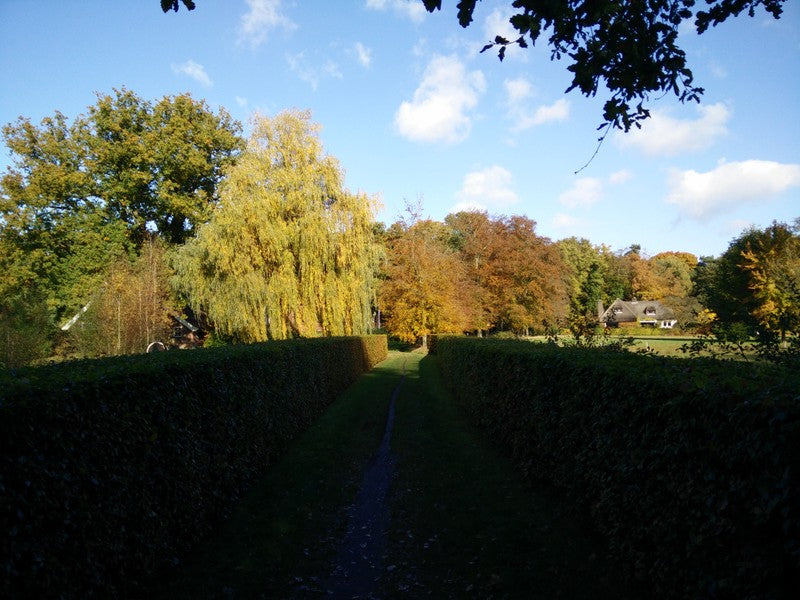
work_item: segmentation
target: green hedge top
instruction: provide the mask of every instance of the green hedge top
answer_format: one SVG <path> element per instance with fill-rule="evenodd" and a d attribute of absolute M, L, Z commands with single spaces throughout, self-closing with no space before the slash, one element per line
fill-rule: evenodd
<path fill-rule="evenodd" d="M 0 371 L 0 406 L 14 399 L 21 400 L 44 392 L 48 395 L 67 395 L 72 386 L 91 385 L 139 376 L 156 378 L 162 373 L 177 369 L 195 371 L 206 368 L 215 369 L 236 361 L 268 360 L 271 355 L 282 354 L 295 347 L 321 347 L 346 344 L 352 345 L 353 356 L 360 357 L 362 362 L 353 363 L 356 368 L 368 369 L 384 359 L 387 353 L 385 336 L 375 336 L 315 338 L 242 345 L 233 345 L 187 351 L 172 351 L 120 356 L 100 359 L 75 360 L 47 365 Z"/>
<path fill-rule="evenodd" d="M 0 395 L 0 531 L 4 531 L 0 544 L 0 597 L 50 597 L 73 598 L 126 595 L 162 565 L 177 560 L 222 518 L 253 480 L 340 394 L 364 372 L 387 355 L 385 335 L 356 338 L 324 338 L 121 357 L 97 361 L 81 361 L 3 374 Z"/>
<path fill-rule="evenodd" d="M 780 598 L 800 582 L 800 372 L 768 365 L 654 357 L 599 349 L 562 348 L 521 341 L 502 341 L 447 337 L 438 339 L 438 357 L 444 376 L 472 418 L 510 451 L 528 478 L 549 480 L 591 513 L 594 524 L 608 541 L 611 553 L 658 597 Z"/>

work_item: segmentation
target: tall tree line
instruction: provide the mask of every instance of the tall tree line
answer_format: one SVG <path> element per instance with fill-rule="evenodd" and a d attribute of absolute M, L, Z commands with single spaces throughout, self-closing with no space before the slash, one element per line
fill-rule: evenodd
<path fill-rule="evenodd" d="M 309 112 L 289 111 L 272 118 L 255 116 L 249 138 L 223 108 L 216 111 L 185 94 L 150 102 L 125 89 L 103 95 L 73 122 L 59 112 L 35 125 L 23 117 L 2 129 L 14 163 L 0 178 L 0 364 L 13 367 L 47 355 L 94 356 L 143 351 L 150 342 L 170 337 L 171 316 L 188 309 L 219 341 L 249 342 L 298 336 L 361 334 L 371 329 L 375 312 L 391 334 L 413 343 L 440 332 L 484 334 L 503 331 L 524 334 L 567 329 L 577 333 L 596 326 L 599 307 L 618 299 L 660 300 L 672 308 L 683 328 L 737 329 L 743 335 L 781 338 L 800 329 L 800 221 L 747 230 L 718 258 L 673 251 L 645 257 L 638 243 L 620 251 L 573 237 L 555 242 L 537 234 L 535 221 L 525 216 L 491 216 L 484 212 L 458 212 L 440 222 L 422 218 L 417 209 L 389 227 L 375 222 L 376 200 L 347 191 L 339 161 L 325 153 Z M 79 323 L 65 335 L 55 333 L 67 321 Z"/>
<path fill-rule="evenodd" d="M 502 331 L 525 334 L 567 329 L 576 334 L 597 327 L 599 306 L 607 306 L 617 298 L 659 300 L 673 308 L 682 324 L 688 327 L 697 325 L 703 309 L 695 295 L 693 279 L 699 261 L 694 255 L 684 252 L 663 252 L 651 257 L 643 257 L 638 244 L 617 252 L 605 245 L 597 246 L 585 239 L 569 238 L 554 242 L 537 234 L 535 221 L 523 216 L 490 216 L 485 212 L 460 212 L 446 216 L 443 222 L 419 220 L 415 214 L 392 225 L 384 234 L 388 259 L 381 275 L 379 302 L 388 331 L 404 339 L 414 341 L 434 332 L 473 332 L 478 335 Z"/>
<path fill-rule="evenodd" d="M 347 192 L 339 162 L 324 153 L 309 113 L 287 112 L 272 119 L 256 116 L 249 141 L 241 136 L 242 127 L 223 109 L 216 111 L 185 94 L 149 103 L 125 88 L 104 96 L 71 122 L 59 112 L 35 125 L 23 117 L 3 128 L 3 136 L 14 162 L 0 180 L 0 366 L 16 366 L 55 352 L 69 356 L 94 356 L 143 351 L 150 342 L 168 340 L 173 320 L 187 306 L 220 339 L 242 342 L 297 336 L 364 333 L 370 326 L 374 295 L 372 280 L 379 252 L 372 237 L 375 202 L 364 195 Z M 72 324 L 69 333 L 56 335 L 59 325 Z"/>

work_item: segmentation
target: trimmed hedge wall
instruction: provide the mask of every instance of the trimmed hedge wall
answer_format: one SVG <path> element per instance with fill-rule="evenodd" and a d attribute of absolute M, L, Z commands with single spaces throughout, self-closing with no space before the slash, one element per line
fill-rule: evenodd
<path fill-rule="evenodd" d="M 126 596 L 158 569 L 177 560 L 231 509 L 244 490 L 272 464 L 278 454 L 360 375 L 387 356 L 386 336 L 368 336 L 359 338 L 325 338 L 122 357 L 96 361 L 84 361 L 0 374 L 0 530 L 2 534 L 2 598 L 38 597 L 69 598 Z"/>
<path fill-rule="evenodd" d="M 555 347 L 524 342 L 439 337 L 437 347 L 438 360 L 445 379 L 474 421 L 509 450 L 529 480 L 545 479 L 563 490 L 576 505 L 588 509 L 594 526 L 605 537 L 612 557 L 654 596 L 664 598 L 792 598 L 800 587 L 800 373 L 764 366 L 681 359 L 662 359 L 623 352 Z"/>

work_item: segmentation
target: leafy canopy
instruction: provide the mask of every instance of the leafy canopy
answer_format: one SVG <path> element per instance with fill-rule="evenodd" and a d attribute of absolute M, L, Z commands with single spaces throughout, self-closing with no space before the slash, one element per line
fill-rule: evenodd
<path fill-rule="evenodd" d="M 181 1 L 188 10 L 194 10 L 196 4 L 191 0 L 161 0 L 161 6 L 162 10 L 166 13 L 170 10 L 177 12 Z"/>
<path fill-rule="evenodd" d="M 750 229 L 731 242 L 727 251 L 717 260 L 705 259 L 695 278 L 695 286 L 705 305 L 717 315 L 718 322 L 729 327 L 739 323 L 768 337 L 783 336 L 788 331 L 800 331 L 800 233 L 799 228 L 776 222 L 764 229 Z"/>
<path fill-rule="evenodd" d="M 72 315 L 87 302 L 104 278 L 107 267 L 123 254 L 136 254 L 153 230 L 168 244 L 180 244 L 206 221 L 218 199 L 217 188 L 224 167 L 235 159 L 244 141 L 239 136 L 241 126 L 222 109 L 215 115 L 206 104 L 187 95 L 169 96 L 151 104 L 125 88 L 109 94 L 98 94 L 97 102 L 72 121 L 59 112 L 35 125 L 24 117 L 3 127 L 2 134 L 13 161 L 0 180 L 0 295 L 13 295 L 25 288 L 37 288 L 44 296 L 51 314 L 56 321 Z"/>
<path fill-rule="evenodd" d="M 412 344 L 432 333 L 459 333 L 470 328 L 470 296 L 467 277 L 459 257 L 449 244 L 450 231 L 444 224 L 429 220 L 420 220 L 413 214 L 411 220 L 394 223 L 387 233 L 388 258 L 379 292 L 379 304 L 386 318 L 386 327 L 390 334 Z"/>
<path fill-rule="evenodd" d="M 780 17 L 785 0 L 705 0 L 704 9 L 694 12 L 696 0 L 514 0 L 511 4 L 514 12 L 509 21 L 519 35 L 518 39 L 508 39 L 498 36 L 482 50 L 499 47 L 499 59 L 503 59 L 508 45 L 517 45 L 523 48 L 536 44 L 544 33 L 551 51 L 551 60 L 567 58 L 572 62 L 566 67 L 574 76 L 568 92 L 576 88 L 587 97 L 595 96 L 604 86 L 612 96 L 605 102 L 602 128 L 614 127 L 628 131 L 631 126 L 638 126 L 650 114 L 643 104 L 652 97 L 672 92 L 682 101 L 699 101 L 704 89 L 695 85 L 691 70 L 687 67 L 686 54 L 677 44 L 679 25 L 693 18 L 698 34 L 744 11 L 752 17 L 760 5 L 776 19 Z M 472 22 L 477 0 L 459 0 L 458 5 L 458 20 L 463 28 Z M 430 13 L 441 8 L 442 0 L 422 0 Z"/>
<path fill-rule="evenodd" d="M 256 117 L 246 150 L 229 170 L 220 190 L 221 202 L 206 225 L 180 249 L 175 260 L 177 286 L 184 292 L 196 311 L 206 313 L 220 335 L 243 343 L 301 336 L 363 334 L 369 329 L 373 296 L 372 279 L 376 257 L 372 231 L 375 203 L 363 194 L 352 194 L 343 187 L 344 174 L 335 158 L 324 155 L 318 135 L 319 127 L 311 122 L 309 112 L 290 111 L 273 118 Z"/>
<path fill-rule="evenodd" d="M 759 6 L 776 19 L 780 18 L 785 0 L 706 0 L 700 4 L 703 8 L 696 11 L 697 0 L 513 0 L 510 22 L 519 35 L 515 40 L 497 35 L 482 51 L 498 46 L 499 59 L 503 60 L 507 46 L 517 45 L 523 48 L 536 44 L 542 35 L 546 35 L 552 61 L 567 57 L 571 62 L 567 67 L 574 77 L 566 93 L 576 88 L 587 97 L 593 97 L 604 87 L 611 95 L 604 105 L 603 122 L 597 129 L 619 128 L 627 132 L 632 126 L 639 127 L 650 114 L 644 102 L 667 93 L 674 93 L 681 102 L 699 101 L 705 90 L 694 84 L 694 77 L 687 65 L 686 55 L 677 42 L 680 24 L 693 19 L 698 34 L 746 11 L 752 18 Z M 465 28 L 471 24 L 478 0 L 458 0 L 457 15 L 460 25 Z M 162 11 L 178 10 L 181 1 L 189 11 L 196 7 L 193 0 L 161 0 Z M 429 12 L 441 9 L 442 0 L 421 0 Z"/>
<path fill-rule="evenodd" d="M 472 330 L 480 334 L 491 329 L 519 332 L 541 331 L 564 315 L 568 294 L 562 276 L 563 264 L 555 244 L 535 234 L 535 222 L 523 216 L 491 217 L 485 212 L 458 212 L 447 216 L 444 223 L 415 218 L 395 223 L 387 233 L 388 258 L 379 296 L 389 332 L 406 341 L 413 342 L 431 333 L 458 333 Z"/>
<path fill-rule="evenodd" d="M 478 315 L 492 327 L 516 332 L 541 331 L 562 317 L 567 301 L 567 291 L 562 273 L 563 265 L 558 249 L 546 238 L 538 236 L 535 231 L 536 222 L 524 216 L 497 217 L 491 218 L 484 212 L 460 212 L 446 217 L 446 221 L 463 241 L 461 255 L 471 279 L 479 294 L 477 299 Z"/>

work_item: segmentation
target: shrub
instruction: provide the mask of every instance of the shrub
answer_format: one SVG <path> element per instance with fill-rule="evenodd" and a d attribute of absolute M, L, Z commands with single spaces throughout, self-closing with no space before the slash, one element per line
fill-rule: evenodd
<path fill-rule="evenodd" d="M 439 338 L 438 359 L 447 381 L 473 420 L 508 449 L 527 478 L 549 480 L 591 515 L 593 525 L 606 539 L 612 556 L 659 598 L 779 598 L 798 588 L 800 568 L 800 417 L 800 378 L 797 372 L 769 366 L 658 358 L 600 350 L 456 338 Z"/>
<path fill-rule="evenodd" d="M 50 324 L 44 299 L 35 290 L 0 298 L 0 369 L 16 368 L 30 363 L 47 355 L 52 344 L 48 336 Z"/>
<path fill-rule="evenodd" d="M 284 447 L 314 420 L 357 377 L 386 356 L 386 337 L 372 336 L 361 338 L 327 338 L 120 357 L 26 369 L 0 375 L 0 528 L 3 532 L 1 597 L 112 597 L 130 592 L 159 567 L 178 560 L 230 510 L 243 491 L 273 463 Z"/>

